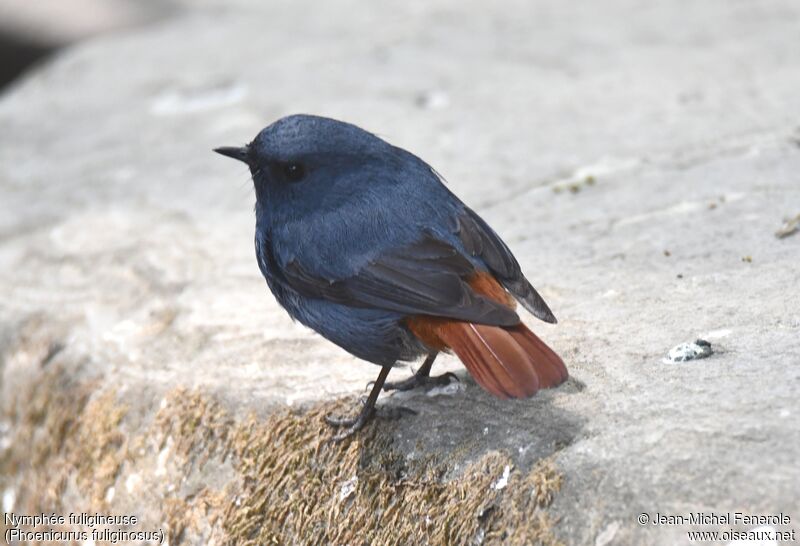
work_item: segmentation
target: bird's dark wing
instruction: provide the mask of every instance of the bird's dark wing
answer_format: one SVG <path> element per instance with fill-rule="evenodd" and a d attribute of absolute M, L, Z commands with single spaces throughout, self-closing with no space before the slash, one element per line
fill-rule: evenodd
<path fill-rule="evenodd" d="M 536 317 L 546 322 L 553 323 L 557 322 L 555 317 L 543 299 L 524 276 L 516 259 L 506 245 L 492 229 L 471 209 L 465 206 L 465 211 L 458 219 L 457 234 L 468 253 L 475 257 L 479 257 L 502 285 L 517 298 L 524 307 Z"/>
<path fill-rule="evenodd" d="M 305 296 L 324 299 L 351 306 L 383 309 L 410 315 L 423 315 L 455 319 L 489 325 L 508 326 L 518 324 L 520 319 L 513 310 L 473 292 L 467 282 L 476 271 L 472 263 L 454 247 L 427 233 L 421 240 L 413 244 L 389 251 L 368 262 L 353 275 L 343 279 L 325 279 L 310 274 L 296 261 L 290 261 L 284 268 L 284 276 L 291 287 Z"/>

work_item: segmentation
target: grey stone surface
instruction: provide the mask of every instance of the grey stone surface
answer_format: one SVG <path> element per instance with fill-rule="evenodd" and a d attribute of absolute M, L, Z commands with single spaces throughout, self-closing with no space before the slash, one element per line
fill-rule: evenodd
<path fill-rule="evenodd" d="M 0 5 L 0 32 L 11 35 L 28 43 L 58 47 L 110 30 L 118 29 L 155 19 L 159 14 L 164 15 L 168 10 L 169 4 L 160 0 L 140 2 L 128 0 L 40 0 L 36 2 L 27 2 L 23 0 L 1 0 Z"/>
<path fill-rule="evenodd" d="M 564 357 L 573 377 L 567 385 L 520 403 L 497 402 L 466 378 L 455 394 L 397 394 L 386 403 L 413 406 L 420 414 L 396 422 L 397 444 L 410 456 L 435 452 L 463 464 L 492 449 L 504 449 L 522 469 L 551 454 L 565 481 L 551 508 L 557 537 L 568 544 L 686 544 L 688 526 L 640 527 L 637 514 L 706 512 L 787 513 L 800 519 L 800 430 L 797 397 L 800 386 L 800 234 L 778 239 L 774 231 L 800 211 L 800 122 L 797 117 L 800 51 L 796 46 L 800 7 L 794 2 L 640 2 L 612 0 L 584 5 L 544 2 L 251 3 L 187 3 L 179 15 L 140 29 L 108 35 L 75 45 L 0 97 L 0 322 L 3 344 L 4 451 L 15 450 L 13 395 L 35 386 L 51 361 L 70 362 L 70 375 L 115 387 L 132 412 L 125 426 L 135 429 L 150 421 L 166 393 L 177 387 L 205 390 L 237 413 L 259 412 L 360 392 L 378 369 L 355 359 L 289 320 L 275 304 L 258 272 L 252 250 L 252 192 L 246 170 L 210 153 L 214 146 L 247 142 L 262 126 L 284 114 L 310 112 L 350 120 L 424 157 L 444 175 L 452 189 L 496 227 L 561 321 L 555 327 L 524 319 Z M 715 354 L 706 360 L 667 364 L 661 361 L 670 347 L 699 337 L 711 341 Z M 21 499 L 19 476 L 1 476 L 7 499 Z M 116 479 L 119 492 L 134 471 L 125 466 Z M 111 505 L 137 507 L 136 493 Z M 462 370 L 451 357 L 436 368 Z M 223 481 L 228 469 L 202 476 Z"/>

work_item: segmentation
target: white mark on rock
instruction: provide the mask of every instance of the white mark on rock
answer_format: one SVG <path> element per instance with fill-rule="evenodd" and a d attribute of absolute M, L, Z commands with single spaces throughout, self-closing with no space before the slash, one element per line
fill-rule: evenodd
<path fill-rule="evenodd" d="M 595 542 L 595 546 L 605 546 L 611 543 L 615 536 L 620 526 L 619 521 L 613 521 L 604 528 L 602 532 L 597 535 Z"/>
<path fill-rule="evenodd" d="M 491 488 L 495 490 L 502 490 L 507 486 L 511 468 L 508 464 L 504 468 L 502 476 L 498 480 L 492 484 Z"/>
<path fill-rule="evenodd" d="M 781 238 L 789 237 L 800 230 L 800 214 L 791 219 L 785 222 L 777 232 L 776 230 L 775 236 L 780 239 Z"/>
<path fill-rule="evenodd" d="M 786 409 L 782 409 L 779 414 L 780 417 L 783 418 L 788 418 L 791 414 L 790 410 Z"/>
<path fill-rule="evenodd" d="M 594 178 L 626 172 L 630 171 L 636 168 L 641 164 L 641 160 L 636 158 L 621 158 L 608 156 L 602 158 L 599 162 L 581 167 L 574 171 L 569 181 L 573 181 L 585 180 L 590 177 Z"/>
<path fill-rule="evenodd" d="M 778 540 L 771 538 L 756 538 L 752 539 L 747 538 L 743 539 L 738 539 L 728 542 L 726 546 L 736 546 L 740 545 L 757 546 L 778 546 Z M 746 531 L 749 533 L 754 533 L 756 537 L 774 537 L 776 532 L 775 528 L 771 526 L 762 526 Z"/>
<path fill-rule="evenodd" d="M 483 432 L 482 430 L 483 435 L 487 435 L 489 431 L 488 427 L 484 427 Z"/>
<path fill-rule="evenodd" d="M 709 342 L 702 339 L 698 339 L 694 342 L 690 343 L 683 343 L 672 348 L 663 360 L 664 363 L 673 363 L 706 358 L 714 353 Z"/>
<path fill-rule="evenodd" d="M 135 178 L 136 172 L 133 168 L 129 167 L 121 167 L 116 169 L 111 172 L 111 178 L 119 182 L 127 182 Z"/>
<path fill-rule="evenodd" d="M 155 98 L 151 106 L 151 114 L 163 116 L 198 112 L 231 105 L 240 102 L 247 94 L 247 89 L 243 84 L 235 83 L 227 83 L 220 85 L 195 89 L 173 90 L 166 91 Z"/>
<path fill-rule="evenodd" d="M 443 395 L 447 396 L 451 396 L 465 390 L 461 383 L 457 381 L 451 381 L 449 384 L 442 386 L 435 387 L 426 392 L 427 397 L 433 397 Z"/>
<path fill-rule="evenodd" d="M 615 225 L 619 227 L 636 224 L 655 219 L 665 217 L 690 214 L 707 210 L 707 203 L 704 201 L 698 201 L 690 202 L 684 201 L 669 207 L 645 213 L 630 216 L 619 220 Z"/>
<path fill-rule="evenodd" d="M 356 489 L 358 481 L 358 477 L 355 475 L 347 481 L 342 484 L 340 489 L 339 496 L 339 500 L 342 501 L 344 500 L 354 493 Z"/>
<path fill-rule="evenodd" d="M 128 476 L 125 481 L 125 488 L 128 493 L 132 493 L 138 488 L 142 481 L 141 477 L 137 472 Z"/>
<path fill-rule="evenodd" d="M 718 339 L 723 338 L 729 336 L 733 331 L 729 329 L 720 329 L 718 330 L 714 330 L 704 335 L 703 338 L 710 339 Z"/>
<path fill-rule="evenodd" d="M 9 487 L 3 493 L 2 500 L 3 512 L 7 513 L 13 511 L 14 509 L 16 498 L 16 493 L 14 489 Z"/>
<path fill-rule="evenodd" d="M 10 431 L 11 429 L 10 424 L 6 421 L 0 421 L 0 453 L 10 448 L 12 443 L 10 435 Z"/>
<path fill-rule="evenodd" d="M 157 464 L 155 474 L 155 476 L 162 476 L 166 475 L 166 465 L 169 455 L 173 441 L 171 435 L 167 440 L 167 444 L 159 453 L 157 459 Z"/>
<path fill-rule="evenodd" d="M 105 499 L 106 502 L 111 503 L 113 500 L 115 496 L 115 487 L 111 486 L 106 490 Z"/>
<path fill-rule="evenodd" d="M 445 91 L 439 90 L 433 90 L 419 94 L 416 99 L 416 104 L 423 109 L 434 110 L 438 110 L 446 108 L 450 103 L 450 97 Z"/>

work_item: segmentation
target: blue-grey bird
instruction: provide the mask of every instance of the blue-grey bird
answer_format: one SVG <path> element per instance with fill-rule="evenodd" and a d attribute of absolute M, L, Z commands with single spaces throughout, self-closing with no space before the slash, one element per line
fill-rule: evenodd
<path fill-rule="evenodd" d="M 370 420 L 380 389 L 407 389 L 448 378 L 430 378 L 430 370 L 438 351 L 453 351 L 479 385 L 498 398 L 523 398 L 563 382 L 568 374 L 562 359 L 522 323 L 515 310 L 516 301 L 544 322 L 557 322 L 546 303 L 525 277 L 511 251 L 487 223 L 449 191 L 435 170 L 421 159 L 352 124 L 312 115 L 292 115 L 273 122 L 244 147 L 221 147 L 214 151 L 247 163 L 251 171 L 256 195 L 255 257 L 273 295 L 290 316 L 357 357 L 381 366 L 381 371 L 362 410 L 354 419 L 327 419 L 331 424 L 347 427 L 336 439 L 349 436 Z M 396 362 L 413 360 L 426 355 L 422 368 L 406 381 L 393 384 L 384 381 Z"/>

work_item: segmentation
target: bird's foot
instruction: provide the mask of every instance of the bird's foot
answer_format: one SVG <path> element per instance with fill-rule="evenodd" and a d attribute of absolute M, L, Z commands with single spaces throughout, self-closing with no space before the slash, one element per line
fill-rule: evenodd
<path fill-rule="evenodd" d="M 335 427 L 344 427 L 345 429 L 333 437 L 330 441 L 339 442 L 353 435 L 364 427 L 375 414 L 375 407 L 368 407 L 365 405 L 359 413 L 353 417 L 339 417 L 331 415 L 327 415 L 325 419 L 328 424 Z"/>
<path fill-rule="evenodd" d="M 345 429 L 330 440 L 333 442 L 339 442 L 350 437 L 363 428 L 374 416 L 377 411 L 373 400 L 371 404 L 369 398 L 362 398 L 358 401 L 362 407 L 359 413 L 353 417 L 345 417 L 329 415 L 325 416 L 325 421 L 330 425 L 334 427 L 344 427 Z"/>
<path fill-rule="evenodd" d="M 340 417 L 331 415 L 325 416 L 325 421 L 330 425 L 336 427 L 345 427 L 345 429 L 331 439 L 332 442 L 339 442 L 350 437 L 363 428 L 376 415 L 382 418 L 393 420 L 398 419 L 404 415 L 408 414 L 415 415 L 418 413 L 414 410 L 403 406 L 390 406 L 377 408 L 373 406 L 369 407 L 365 404 L 361 411 L 355 417 Z M 364 405 L 364 399 L 360 402 Z"/>
<path fill-rule="evenodd" d="M 383 385 L 383 391 L 407 391 L 421 386 L 428 387 L 449 385 L 452 380 L 459 381 L 458 377 L 453 372 L 447 372 L 437 376 L 424 375 L 416 373 L 404 380 L 397 382 L 388 382 Z"/>

